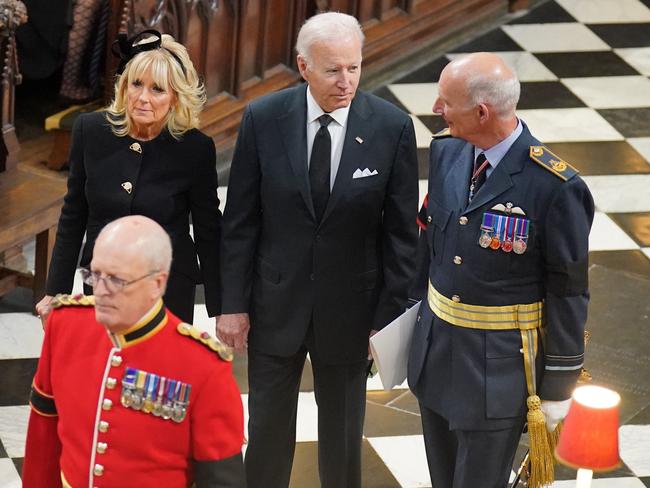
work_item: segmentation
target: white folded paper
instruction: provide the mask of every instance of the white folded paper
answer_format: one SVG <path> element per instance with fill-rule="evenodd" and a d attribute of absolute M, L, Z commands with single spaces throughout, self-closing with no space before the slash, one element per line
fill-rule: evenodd
<path fill-rule="evenodd" d="M 421 302 L 418 302 L 376 334 L 370 338 L 370 346 L 372 355 L 377 367 L 384 390 L 389 391 L 394 387 L 403 383 L 407 375 L 407 364 L 414 327 Z"/>

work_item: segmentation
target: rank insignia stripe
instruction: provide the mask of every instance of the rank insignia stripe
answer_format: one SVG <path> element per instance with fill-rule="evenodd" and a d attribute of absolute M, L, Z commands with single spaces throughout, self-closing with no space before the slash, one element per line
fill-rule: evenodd
<path fill-rule="evenodd" d="M 579 173 L 577 169 L 562 159 L 545 146 L 530 146 L 530 158 L 544 168 L 563 180 L 563 181 L 567 181 Z"/>

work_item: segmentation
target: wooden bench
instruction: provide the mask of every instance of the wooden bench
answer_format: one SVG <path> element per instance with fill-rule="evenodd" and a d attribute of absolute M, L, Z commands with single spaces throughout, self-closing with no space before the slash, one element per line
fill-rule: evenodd
<path fill-rule="evenodd" d="M 14 270 L 0 266 L 0 297 L 19 286 L 33 289 L 33 302 L 40 300 L 45 293 L 46 279 L 61 208 L 66 190 L 65 182 L 40 176 L 15 168 L 0 173 L 0 254 L 28 242 L 35 236 L 36 240 L 35 253 L 35 266 L 34 273 Z"/>

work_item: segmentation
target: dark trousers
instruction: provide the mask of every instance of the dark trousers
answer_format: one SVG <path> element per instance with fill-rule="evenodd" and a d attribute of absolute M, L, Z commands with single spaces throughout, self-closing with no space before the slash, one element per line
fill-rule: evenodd
<path fill-rule="evenodd" d="M 245 464 L 248 488 L 287 488 L 289 483 L 295 448 L 297 403 L 301 376 L 308 348 L 304 347 L 293 356 L 283 357 L 268 355 L 250 349 L 248 355 L 249 405 L 249 440 L 245 458 Z M 322 488 L 361 488 L 361 443 L 365 410 L 367 360 L 345 365 L 328 365 L 310 356 L 313 370 L 315 396 L 318 407 L 319 471 Z"/>
<path fill-rule="evenodd" d="M 474 431 L 450 430 L 447 420 L 420 403 L 426 454 L 433 488 L 507 488 L 513 461 L 524 422 L 510 429 L 490 431 Z"/>

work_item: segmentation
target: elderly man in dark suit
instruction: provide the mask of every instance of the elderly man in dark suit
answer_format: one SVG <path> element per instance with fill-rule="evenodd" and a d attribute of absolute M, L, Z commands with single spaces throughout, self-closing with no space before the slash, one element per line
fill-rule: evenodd
<path fill-rule="evenodd" d="M 564 414 L 583 361 L 583 334 L 588 304 L 588 238 L 594 211 L 592 196 L 577 171 L 534 138 L 523 121 L 514 114 L 520 90 L 516 75 L 495 54 L 477 53 L 453 61 L 442 71 L 434 112 L 443 116 L 450 128 L 437 135 L 431 144 L 428 201 L 420 216 L 421 236 L 427 247 L 425 263 L 418 263 L 422 301 L 413 339 L 409 365 L 409 383 L 419 400 L 430 473 L 435 488 L 504 488 L 507 484 L 514 455 L 526 416 L 527 396 L 529 403 L 529 429 L 541 427 L 542 439 L 546 439 L 539 402 L 550 431 Z"/>
<path fill-rule="evenodd" d="M 361 69 L 363 35 L 356 18 L 340 13 L 323 13 L 309 19 L 300 31 L 296 45 L 298 69 L 307 83 L 254 101 L 245 111 L 233 160 L 224 219 L 222 250 L 223 313 L 216 328 L 220 339 L 240 349 L 248 344 L 250 436 L 245 460 L 249 488 L 288 487 L 295 445 L 296 412 L 300 380 L 306 356 L 309 352 L 314 374 L 314 388 L 318 406 L 319 466 L 322 487 L 338 488 L 361 486 L 360 463 L 369 334 L 384 326 L 405 310 L 417 239 L 417 169 L 414 130 L 409 116 L 383 100 L 357 90 Z"/>

